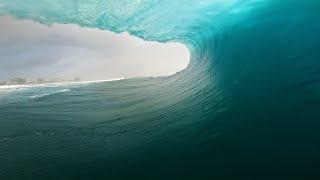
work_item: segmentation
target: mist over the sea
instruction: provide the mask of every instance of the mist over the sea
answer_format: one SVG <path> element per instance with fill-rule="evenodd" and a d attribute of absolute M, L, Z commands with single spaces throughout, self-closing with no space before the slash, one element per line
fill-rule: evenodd
<path fill-rule="evenodd" d="M 127 33 L 118 34 L 108 31 L 86 28 L 75 25 L 68 25 L 54 24 L 50 26 L 45 25 L 29 20 L 20 20 L 7 16 L 0 16 L 0 76 L 0 81 L 18 77 L 22 78 L 33 79 L 42 78 L 47 79 L 68 80 L 78 78 L 85 80 L 93 80 L 140 77 L 166 76 L 171 75 L 186 68 L 189 62 L 190 57 L 188 49 L 184 45 L 176 43 L 168 43 L 164 44 L 142 40 Z"/>

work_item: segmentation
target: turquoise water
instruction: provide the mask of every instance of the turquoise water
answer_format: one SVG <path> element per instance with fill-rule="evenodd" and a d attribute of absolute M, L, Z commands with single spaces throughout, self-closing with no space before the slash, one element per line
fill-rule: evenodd
<path fill-rule="evenodd" d="M 34 0 L 0 0 L 0 15 L 9 15 L 24 19 L 30 19 L 49 25 L 53 23 L 65 23 L 120 32 L 127 31 L 136 36 L 149 40 L 164 42 L 173 41 L 185 44 L 191 52 L 191 61 L 187 69 L 171 77 L 130 79 L 111 82 L 107 82 L 37 87 L 28 87 L 17 90 L 1 90 L 0 95 L 0 179 L 142 179 L 320 179 L 320 111 L 320 22 L 320 2 L 316 0 L 152 0 L 43 0 L 35 2 Z"/>

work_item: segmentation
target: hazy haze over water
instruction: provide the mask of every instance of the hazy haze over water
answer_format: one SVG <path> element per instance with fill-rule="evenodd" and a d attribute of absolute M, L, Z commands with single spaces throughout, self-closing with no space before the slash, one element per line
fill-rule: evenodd
<path fill-rule="evenodd" d="M 87 80 L 122 78 L 149 76 L 163 76 L 173 74 L 185 68 L 188 64 L 190 56 L 188 50 L 184 45 L 176 43 L 168 43 L 164 44 L 156 42 L 148 42 L 130 35 L 127 33 L 117 34 L 112 32 L 95 29 L 83 28 L 76 25 L 69 25 L 55 24 L 51 26 L 47 26 L 28 20 L 19 20 L 3 15 L 0 19 L 0 80 L 4 80 L 15 77 L 36 78 L 40 77 L 47 78 L 54 78 L 71 79 L 77 77 Z"/>

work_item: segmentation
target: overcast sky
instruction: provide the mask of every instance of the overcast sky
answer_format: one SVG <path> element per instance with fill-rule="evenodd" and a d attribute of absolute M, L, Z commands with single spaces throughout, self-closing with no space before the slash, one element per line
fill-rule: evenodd
<path fill-rule="evenodd" d="M 155 42 L 148 42 L 132 36 L 127 33 L 117 34 L 107 31 L 103 31 L 95 29 L 83 28 L 76 25 L 66 25 L 56 24 L 50 27 L 28 20 L 19 20 L 3 15 L 0 19 L 0 80 L 4 80 L 15 77 L 24 77 L 33 79 L 38 77 L 51 78 L 59 78 L 68 79 L 78 77 L 85 80 L 110 79 L 147 76 L 160 76 L 172 74 L 185 68 L 189 62 L 189 52 L 184 45 L 176 43 L 168 43 L 164 44 Z"/>

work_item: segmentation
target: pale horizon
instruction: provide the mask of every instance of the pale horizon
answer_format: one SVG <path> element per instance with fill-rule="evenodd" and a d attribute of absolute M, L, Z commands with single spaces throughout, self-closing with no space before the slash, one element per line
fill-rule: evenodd
<path fill-rule="evenodd" d="M 145 41 L 126 33 L 117 34 L 110 31 L 95 29 L 83 28 L 76 25 L 56 24 L 48 26 L 29 20 L 20 20 L 7 16 L 1 16 L 0 23 L 3 28 L 0 29 L 0 57 L 1 61 L 0 72 L 0 81 L 18 77 L 29 79 L 45 78 L 46 79 L 62 79 L 67 80 L 75 78 L 79 78 L 82 80 L 99 80 L 125 78 L 169 76 L 183 70 L 188 66 L 190 57 L 189 51 L 185 45 L 178 43 L 164 43 Z"/>

